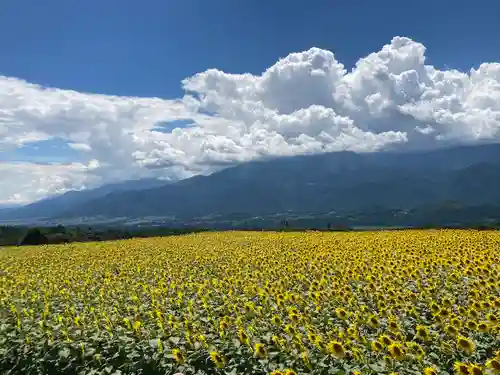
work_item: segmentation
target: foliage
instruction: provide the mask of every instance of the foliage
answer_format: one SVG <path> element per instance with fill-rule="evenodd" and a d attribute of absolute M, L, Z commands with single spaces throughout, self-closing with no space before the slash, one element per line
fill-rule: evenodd
<path fill-rule="evenodd" d="M 499 311 L 500 307 L 500 234 L 486 231 L 439 231 L 424 231 L 328 233 L 252 232 L 201 233 L 186 236 L 15 248 L 7 248 L 0 252 L 0 372 L 10 374 L 195 374 L 387 374 L 465 374 L 499 373 L 500 343 Z"/>
<path fill-rule="evenodd" d="M 0 246 L 9 246 L 16 245 L 23 239 L 27 232 L 27 229 L 18 227 L 8 226 L 0 226 Z"/>
<path fill-rule="evenodd" d="M 107 241 L 140 237 L 180 235 L 190 233 L 205 231 L 205 229 L 184 227 L 180 228 L 156 227 L 120 227 L 116 228 L 106 227 L 66 227 L 60 225 L 52 227 L 36 227 L 32 228 L 22 227 L 18 227 L 0 226 L 0 246 L 27 245 L 58 244 L 76 242 L 84 242 Z"/>
<path fill-rule="evenodd" d="M 39 245 L 48 244 L 49 242 L 46 236 L 37 228 L 33 228 L 28 231 L 26 235 L 21 242 L 20 245 Z"/>

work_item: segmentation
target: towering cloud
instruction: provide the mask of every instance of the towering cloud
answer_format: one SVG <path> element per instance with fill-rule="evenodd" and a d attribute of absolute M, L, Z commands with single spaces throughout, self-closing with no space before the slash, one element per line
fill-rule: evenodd
<path fill-rule="evenodd" d="M 347 71 L 332 52 L 316 48 L 284 57 L 260 75 L 226 73 L 213 68 L 182 81 L 186 96 L 177 100 L 107 96 L 41 87 L 15 78 L 0 77 L 0 151 L 5 154 L 26 144 L 56 138 L 63 140 L 82 155 L 80 162 L 67 165 L 36 165 L 25 163 L 0 162 L 0 171 L 3 175 L 0 190 L 0 201 L 28 201 L 53 193 L 116 179 L 157 175 L 181 178 L 210 171 L 235 163 L 276 155 L 290 155 L 345 150 L 370 152 L 393 148 L 408 148 L 435 147 L 447 143 L 466 143 L 497 140 L 500 135 L 500 63 L 485 63 L 467 73 L 451 70 L 440 70 L 425 64 L 425 46 L 406 38 L 396 37 L 379 51 L 360 59 L 352 70 Z M 162 126 L 182 119 L 183 126 L 167 131 Z"/>

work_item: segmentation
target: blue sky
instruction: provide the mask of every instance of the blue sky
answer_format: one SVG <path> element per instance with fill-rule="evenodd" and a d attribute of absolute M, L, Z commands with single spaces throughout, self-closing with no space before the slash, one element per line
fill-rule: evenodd
<path fill-rule="evenodd" d="M 0 2 L 0 44 L 2 48 L 0 74 L 26 79 L 30 82 L 61 88 L 117 95 L 175 97 L 181 94 L 180 80 L 210 68 L 236 73 L 260 73 L 281 57 L 315 46 L 333 51 L 346 66 L 352 65 L 360 58 L 378 49 L 396 35 L 409 37 L 426 45 L 430 62 L 439 67 L 449 66 L 466 70 L 484 61 L 500 61 L 498 42 L 500 35 L 500 2 L 494 0 L 476 1 L 343 1 L 257 0 L 249 1 L 219 0 L 105 0 L 69 1 L 65 0 L 37 1 L 16 0 Z"/>
<path fill-rule="evenodd" d="M 95 137 L 96 132 L 92 130 L 85 136 L 81 135 L 86 126 L 109 126 L 109 112 L 105 122 L 86 106 L 90 97 L 79 97 L 78 102 L 58 112 L 58 117 L 31 113 L 34 103 L 41 103 L 40 99 L 26 99 L 28 83 L 56 89 L 62 96 L 61 103 L 74 92 L 110 95 L 121 97 L 158 98 L 173 101 L 183 98 L 182 80 L 213 67 L 224 73 L 251 73 L 255 78 L 292 52 L 308 51 L 312 46 L 335 53 L 335 58 L 349 71 L 359 59 L 378 52 L 396 36 L 408 37 L 426 47 L 426 63 L 442 70 L 456 69 L 466 72 L 484 62 L 500 62 L 500 21 L 500 1 L 362 1 L 202 0 L 103 0 L 71 1 L 66 0 L 36 1 L 17 0 L 0 2 L 0 75 L 16 79 L 15 87 L 22 87 L 26 111 L 9 118 L 17 137 L 22 133 L 33 141 L 18 141 L 16 146 L 2 149 L 2 135 L 0 122 L 0 163 L 86 163 L 93 159 L 104 165 L 107 161 L 102 152 L 87 152 L 104 146 L 115 149 L 129 147 L 132 141 L 122 139 L 115 144 L 117 129 Z M 197 119 L 173 109 L 169 116 L 149 128 L 165 134 L 194 121 L 210 121 L 201 117 L 201 113 L 216 113 L 202 104 L 198 110 Z M 189 142 L 176 139 L 179 144 L 172 152 L 158 149 L 154 152 L 128 150 L 123 152 L 158 159 L 157 154 L 169 160 L 176 155 L 190 155 Z M 56 121 L 62 129 L 67 122 L 74 124 L 76 117 L 79 128 L 70 134 L 62 130 L 47 132 L 48 122 Z M 231 141 L 219 139 L 204 155 L 209 155 L 214 147 L 226 149 Z M 154 143 L 166 145 L 173 142 L 155 133 Z M 235 120 L 221 109 L 217 115 L 230 123 Z M 203 81 L 202 91 L 221 77 Z M 297 109 L 305 109 L 312 104 L 307 98 L 299 98 L 305 105 Z M 150 143 L 151 132 L 138 143 Z M 48 108 L 59 108 L 52 97 Z M 39 98 L 48 97 L 43 91 L 36 91 Z M 95 146 L 86 147 L 91 137 Z M 136 130 L 133 142 L 141 137 Z M 30 129 L 19 133 L 29 123 Z"/>

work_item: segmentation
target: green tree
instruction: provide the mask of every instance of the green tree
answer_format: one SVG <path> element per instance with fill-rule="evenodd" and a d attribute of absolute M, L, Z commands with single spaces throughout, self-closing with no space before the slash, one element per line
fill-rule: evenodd
<path fill-rule="evenodd" d="M 49 242 L 46 236 L 37 228 L 34 228 L 29 230 L 21 242 L 20 245 L 37 245 L 48 244 Z"/>

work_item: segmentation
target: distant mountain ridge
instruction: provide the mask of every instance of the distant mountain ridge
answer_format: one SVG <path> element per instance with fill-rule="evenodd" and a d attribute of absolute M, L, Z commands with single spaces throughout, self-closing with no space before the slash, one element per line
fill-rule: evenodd
<path fill-rule="evenodd" d="M 454 200 L 464 205 L 479 205 L 500 203 L 500 166 L 500 145 L 463 146 L 427 152 L 358 154 L 350 152 L 343 152 L 280 158 L 264 161 L 250 162 L 226 169 L 208 176 L 198 176 L 161 187 L 139 191 L 115 192 L 64 214 L 70 216 L 124 216 L 131 217 L 154 216 L 170 216 L 185 220 L 196 217 L 211 215 L 228 215 L 240 213 L 250 216 L 284 212 L 311 213 L 333 211 L 346 213 L 370 210 L 377 207 L 383 209 L 409 209 L 422 206 L 435 205 Z"/>
<path fill-rule="evenodd" d="M 92 189 L 77 191 L 69 191 L 63 194 L 46 198 L 41 200 L 24 206 L 7 208 L 3 210 L 0 209 L 0 219 L 7 219 L 11 220 L 44 217 L 49 218 L 56 217 L 85 203 L 92 200 L 104 197 L 113 192 L 121 192 L 138 190 L 158 187 L 166 185 L 171 182 L 152 178 L 147 179 L 131 180 L 108 184 Z"/>
<path fill-rule="evenodd" d="M 0 210 L 4 210 L 11 209 L 22 206 L 18 204 L 0 204 Z"/>
<path fill-rule="evenodd" d="M 279 214 L 286 215 L 332 214 L 337 216 L 364 215 L 368 213 L 376 219 L 377 211 L 389 216 L 391 212 L 422 210 L 432 216 L 433 209 L 441 212 L 444 206 L 451 219 L 456 212 L 460 212 L 460 218 L 467 217 L 467 209 L 483 212 L 476 207 L 488 207 L 488 215 L 495 215 L 500 204 L 500 144 L 488 144 L 475 146 L 462 146 L 423 152 L 384 152 L 359 154 L 351 152 L 341 152 L 278 158 L 241 164 L 206 176 L 197 176 L 173 183 L 139 189 L 110 189 L 103 194 L 81 196 L 80 204 L 60 205 L 55 212 L 46 211 L 54 218 L 103 217 L 107 218 L 126 217 L 133 218 L 154 217 L 168 217 L 175 221 L 187 223 L 209 217 L 255 217 Z"/>

